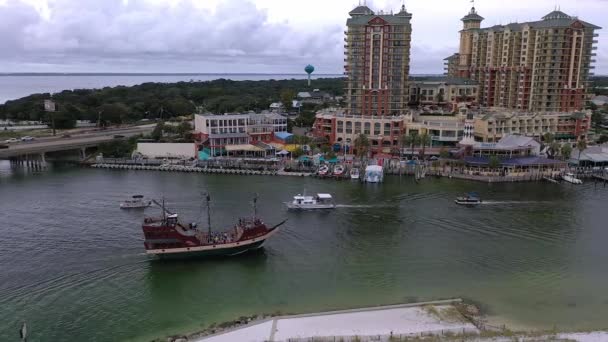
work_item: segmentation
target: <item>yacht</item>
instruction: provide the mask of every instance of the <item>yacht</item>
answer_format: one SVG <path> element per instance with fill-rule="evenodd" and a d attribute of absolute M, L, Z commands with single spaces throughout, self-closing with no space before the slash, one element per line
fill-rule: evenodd
<path fill-rule="evenodd" d="M 287 202 L 288 209 L 312 210 L 315 209 L 334 209 L 336 206 L 331 195 L 332 194 L 320 193 L 315 196 L 308 196 L 299 194 L 293 197 L 293 202 Z"/>
<path fill-rule="evenodd" d="M 478 205 L 482 203 L 480 196 L 476 193 L 470 192 L 472 193 L 468 193 L 463 196 L 455 198 L 455 202 L 456 204 L 469 206 Z"/>
<path fill-rule="evenodd" d="M 359 180 L 360 177 L 359 170 L 358 168 L 352 168 L 350 172 L 350 178 L 354 180 Z"/>
<path fill-rule="evenodd" d="M 131 200 L 127 200 L 121 203 L 120 206 L 121 209 L 131 209 L 144 208 L 149 207 L 152 203 L 152 201 L 146 200 L 144 200 L 144 196 L 142 195 L 133 195 Z"/>
<path fill-rule="evenodd" d="M 563 180 L 570 183 L 575 184 L 580 184 L 584 183 L 579 179 L 575 177 L 573 173 L 567 173 L 562 176 L 562 178 Z"/>

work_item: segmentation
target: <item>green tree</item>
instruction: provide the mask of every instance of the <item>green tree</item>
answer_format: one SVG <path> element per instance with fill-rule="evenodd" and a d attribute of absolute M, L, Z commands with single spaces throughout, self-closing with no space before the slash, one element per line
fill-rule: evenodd
<path fill-rule="evenodd" d="M 572 147 L 568 144 L 564 144 L 561 148 L 560 153 L 563 160 L 567 160 L 570 158 L 572 150 Z"/>
<path fill-rule="evenodd" d="M 401 137 L 402 140 L 404 145 L 409 145 L 412 152 L 411 154 L 413 158 L 414 152 L 414 146 L 416 146 L 420 144 L 420 138 L 417 132 L 411 130 L 409 135 L 405 135 Z"/>
<path fill-rule="evenodd" d="M 489 167 L 494 170 L 499 168 L 501 164 L 500 159 L 496 156 L 492 156 L 489 158 L 488 165 Z"/>
<path fill-rule="evenodd" d="M 302 148 L 298 147 L 291 153 L 293 158 L 297 158 L 296 159 L 305 154 Z"/>
<path fill-rule="evenodd" d="M 550 159 L 553 159 L 559 150 L 559 144 L 555 145 L 556 144 L 554 135 L 551 133 L 545 133 L 543 136 L 543 142 L 545 147 L 546 145 L 547 149 L 547 153 Z"/>
<path fill-rule="evenodd" d="M 195 112 L 196 109 L 194 104 L 192 102 L 181 97 L 176 97 L 178 98 L 173 98 L 166 101 L 163 104 L 164 111 L 170 116 L 178 116 L 189 115 Z"/>
<path fill-rule="evenodd" d="M 280 94 L 280 98 L 282 105 L 283 103 L 284 110 L 288 112 L 292 107 L 292 102 L 296 96 L 295 90 L 291 89 L 283 89 Z"/>
<path fill-rule="evenodd" d="M 362 161 L 365 156 L 367 156 L 369 150 L 370 144 L 370 142 L 366 134 L 361 134 L 355 139 L 354 143 L 356 154 Z"/>
<path fill-rule="evenodd" d="M 422 148 L 421 153 L 421 157 L 424 161 L 425 158 L 426 146 L 431 144 L 431 137 L 426 132 L 419 136 L 419 143 L 420 143 Z"/>
<path fill-rule="evenodd" d="M 165 127 L 164 122 L 160 121 L 156 126 L 152 132 L 151 134 L 151 138 L 156 141 L 160 141 L 163 135 L 164 125 Z"/>
<path fill-rule="evenodd" d="M 596 130 L 600 129 L 603 122 L 603 116 L 601 112 L 597 110 L 594 110 L 591 117 L 591 121 L 593 126 Z"/>
<path fill-rule="evenodd" d="M 439 152 L 440 158 L 447 159 L 445 158 L 449 158 L 449 154 L 450 155 L 448 150 L 447 150 L 443 147 L 442 147 Z"/>
<path fill-rule="evenodd" d="M 129 108 L 125 104 L 119 103 L 111 103 L 107 104 L 104 104 L 97 109 L 100 114 L 101 125 L 105 126 L 109 124 L 119 124 L 123 123 L 127 121 L 129 112 Z"/>
<path fill-rule="evenodd" d="M 582 152 L 587 148 L 587 144 L 586 140 L 580 138 L 576 145 L 577 151 L 578 149 L 578 153 L 579 165 L 580 163 L 580 157 Z"/>
<path fill-rule="evenodd" d="M 436 99 L 437 103 L 441 103 L 444 102 L 444 96 L 443 92 L 438 92 L 436 96 Z"/>
<path fill-rule="evenodd" d="M 559 153 L 560 149 L 560 143 L 556 142 L 558 141 L 554 141 L 552 142 L 551 142 L 547 151 L 550 159 L 554 159 L 557 154 Z"/>
<path fill-rule="evenodd" d="M 604 142 L 608 142 L 608 135 L 606 134 L 602 134 L 598 139 L 598 143 L 601 144 L 606 143 Z"/>

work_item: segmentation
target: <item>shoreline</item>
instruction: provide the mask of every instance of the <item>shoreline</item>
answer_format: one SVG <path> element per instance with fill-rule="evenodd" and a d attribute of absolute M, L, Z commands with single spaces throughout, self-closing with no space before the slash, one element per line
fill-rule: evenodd
<path fill-rule="evenodd" d="M 281 170 L 267 170 L 236 168 L 215 168 L 195 166 L 174 165 L 166 166 L 150 165 L 138 163 L 102 163 L 82 163 L 83 166 L 99 169 L 122 170 L 147 171 L 180 172 L 195 173 L 204 173 L 234 175 L 244 175 L 249 176 L 253 175 L 272 176 L 303 177 L 311 177 L 330 180 L 345 180 L 350 181 L 350 178 L 337 178 L 333 176 L 322 177 L 310 172 L 288 172 Z M 488 176 L 461 174 L 430 173 L 423 178 L 416 178 L 417 181 L 421 179 L 430 178 L 442 178 L 462 180 L 486 183 L 544 182 L 553 183 L 560 183 L 556 178 L 543 177 L 537 174 L 533 174 L 522 176 Z M 416 176 L 408 173 L 398 174 L 386 172 L 385 176 L 399 177 L 403 176 L 414 177 Z"/>
<path fill-rule="evenodd" d="M 560 330 L 556 328 L 552 330 L 528 328 L 513 329 L 513 327 L 505 324 L 498 326 L 489 324 L 488 318 L 475 303 L 457 298 L 452 299 L 378 306 L 297 314 L 283 314 L 279 313 L 248 316 L 243 316 L 231 321 L 210 325 L 204 329 L 193 333 L 156 338 L 151 342 L 224 342 L 241 340 L 254 341 L 328 341 L 388 341 L 467 341 L 472 340 L 480 342 L 521 340 L 526 341 L 550 341 L 561 339 L 585 342 L 608 341 L 608 331 L 599 329 L 578 331 Z M 493 316 L 492 324 L 497 324 L 497 316 Z"/>

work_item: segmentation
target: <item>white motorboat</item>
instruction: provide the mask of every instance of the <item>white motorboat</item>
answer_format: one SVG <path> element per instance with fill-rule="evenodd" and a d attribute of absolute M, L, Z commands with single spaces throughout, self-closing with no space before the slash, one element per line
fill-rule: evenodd
<path fill-rule="evenodd" d="M 381 183 L 383 180 L 383 170 L 382 166 L 375 165 L 371 165 L 366 167 L 364 181 L 368 183 Z"/>
<path fill-rule="evenodd" d="M 319 167 L 318 171 L 318 175 L 323 176 L 324 176 L 328 175 L 329 171 L 329 167 L 327 165 L 323 165 Z"/>
<path fill-rule="evenodd" d="M 482 203 L 482 201 L 480 197 L 477 193 L 472 192 L 464 195 L 465 196 L 458 197 L 455 199 L 455 203 L 460 205 L 471 206 L 478 205 Z"/>
<path fill-rule="evenodd" d="M 335 176 L 342 176 L 344 173 L 345 169 L 343 165 L 337 165 L 334 167 L 333 174 Z"/>
<path fill-rule="evenodd" d="M 579 179 L 575 177 L 573 173 L 567 173 L 562 176 L 562 178 L 563 180 L 570 183 L 575 184 L 580 184 L 584 183 Z"/>
<path fill-rule="evenodd" d="M 359 169 L 357 168 L 352 168 L 350 172 L 350 175 L 351 179 L 356 180 L 358 180 L 360 178 Z"/>
<path fill-rule="evenodd" d="M 315 196 L 308 196 L 299 194 L 295 196 L 292 202 L 287 202 L 288 209 L 312 210 L 319 209 L 334 209 L 336 206 L 331 195 L 323 193 L 320 193 Z"/>
<path fill-rule="evenodd" d="M 120 208 L 123 209 L 131 209 L 144 208 L 149 207 L 152 203 L 153 202 L 149 200 L 145 200 L 143 195 L 133 195 L 131 200 L 127 200 L 120 204 Z"/>

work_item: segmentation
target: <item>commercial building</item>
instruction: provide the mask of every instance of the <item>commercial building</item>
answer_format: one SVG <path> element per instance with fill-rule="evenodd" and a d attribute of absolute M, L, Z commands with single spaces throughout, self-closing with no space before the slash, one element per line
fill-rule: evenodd
<path fill-rule="evenodd" d="M 207 149 L 209 156 L 223 155 L 226 151 L 228 146 L 232 146 L 229 150 L 235 151 L 234 146 L 237 146 L 244 151 L 257 150 L 245 145 L 255 145 L 262 149 L 268 148 L 267 144 L 274 140 L 274 134 L 280 132 L 287 132 L 287 120 L 284 116 L 274 113 L 246 113 L 244 114 L 226 114 L 222 115 L 206 114 L 199 114 L 195 115 L 195 132 L 200 145 Z"/>
<path fill-rule="evenodd" d="M 350 17 L 347 21 L 347 29 L 345 33 L 345 73 L 347 77 L 345 94 L 347 106 L 346 113 L 350 115 L 367 115 L 371 116 L 402 115 L 407 112 L 408 84 L 410 61 L 411 22 L 412 15 L 406 11 L 404 5 L 397 14 L 375 13 L 366 6 L 358 6 L 349 13 Z"/>
<path fill-rule="evenodd" d="M 586 139 L 590 126 L 591 113 L 589 111 L 572 113 L 566 112 L 534 112 L 508 111 L 501 109 L 494 108 L 485 110 L 475 116 L 474 127 L 474 132 L 475 140 L 485 142 L 496 142 L 506 135 L 513 134 L 540 138 L 547 133 L 553 134 L 556 139 L 569 139 L 573 140 Z"/>
<path fill-rule="evenodd" d="M 313 130 L 315 137 L 325 137 L 330 144 L 339 144 L 345 146 L 353 146 L 356 138 L 361 134 L 367 135 L 373 152 L 385 152 L 399 145 L 399 138 L 406 132 L 405 125 L 408 119 L 406 115 L 396 116 L 386 116 L 376 117 L 360 115 L 351 115 L 346 113 L 342 110 L 328 109 L 317 113 Z"/>
<path fill-rule="evenodd" d="M 145 157 L 156 159 L 160 158 L 175 159 L 187 159 L 196 157 L 197 149 L 195 143 L 141 143 L 137 143 L 137 153 Z"/>
<path fill-rule="evenodd" d="M 479 86 L 477 82 L 468 79 L 453 77 L 445 77 L 443 78 L 436 78 L 429 80 L 411 81 L 409 85 L 410 89 L 409 94 L 409 105 L 432 105 L 450 108 L 452 110 L 456 110 L 459 103 L 478 104 L 478 92 Z"/>
<path fill-rule="evenodd" d="M 448 75 L 469 78 L 478 82 L 480 86 L 480 104 L 489 107 L 493 106 L 532 111 L 556 111 L 565 112 L 582 110 L 587 94 L 589 77 L 592 73 L 598 33 L 594 33 L 599 27 L 557 10 L 551 12 L 538 21 L 518 23 L 481 28 L 481 23 L 484 19 L 473 7 L 469 13 L 462 18 L 463 28 L 460 32 L 460 48 L 458 54 L 447 58 Z"/>

